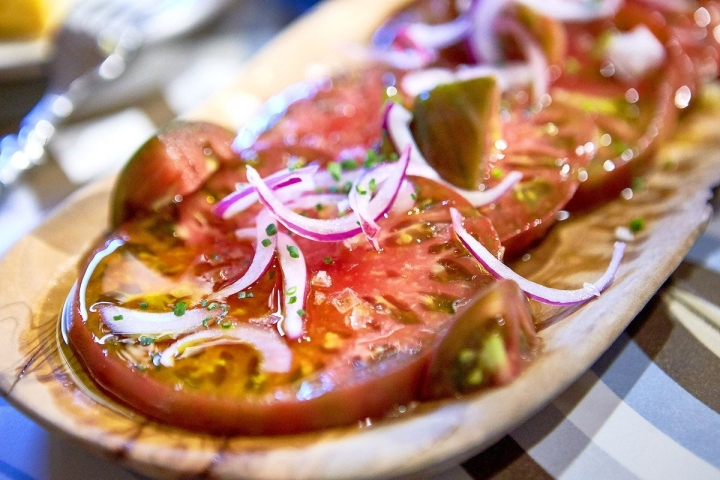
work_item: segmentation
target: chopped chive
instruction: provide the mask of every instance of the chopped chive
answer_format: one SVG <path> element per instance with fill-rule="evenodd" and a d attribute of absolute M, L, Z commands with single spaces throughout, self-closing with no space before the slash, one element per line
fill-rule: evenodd
<path fill-rule="evenodd" d="M 247 292 L 242 291 L 237 294 L 237 296 L 240 300 L 241 299 L 247 298 L 248 295 Z"/>
<path fill-rule="evenodd" d="M 297 247 L 291 245 L 287 245 L 287 250 L 292 258 L 299 258 L 299 251 Z"/>
<path fill-rule="evenodd" d="M 179 301 L 174 307 L 173 311 L 175 316 L 180 316 L 184 315 L 186 310 L 187 304 L 185 301 Z"/>
<path fill-rule="evenodd" d="M 633 177 L 631 187 L 633 191 L 638 191 L 643 190 L 646 186 L 646 180 L 642 177 Z"/>
<path fill-rule="evenodd" d="M 327 166 L 327 170 L 331 175 L 336 182 L 338 182 L 341 180 L 342 168 L 340 164 L 336 162 L 329 162 Z"/>
<path fill-rule="evenodd" d="M 411 193 L 411 197 L 415 202 L 418 198 L 417 194 L 413 193 Z"/>
<path fill-rule="evenodd" d="M 142 302 L 140 302 L 139 307 L 142 309 L 147 309 L 148 307 L 148 303 L 144 301 Z"/>
<path fill-rule="evenodd" d="M 629 226 L 630 229 L 632 233 L 637 233 L 643 230 L 645 226 L 645 222 L 644 219 L 640 218 L 636 218 L 632 220 L 631 219 Z"/>
<path fill-rule="evenodd" d="M 327 257 L 324 257 L 323 262 L 327 265 L 329 265 L 333 263 L 333 259 L 329 256 L 325 256 Z"/>
<path fill-rule="evenodd" d="M 288 295 L 292 295 L 296 293 L 297 291 L 297 287 L 295 286 L 291 286 L 293 287 L 288 288 L 285 293 Z"/>
<path fill-rule="evenodd" d="M 270 223 L 266 228 L 265 230 L 267 235 L 270 236 L 277 234 L 277 228 L 275 224 L 274 223 Z"/>
<path fill-rule="evenodd" d="M 493 178 L 498 179 L 502 178 L 504 175 L 503 171 L 497 167 L 492 169 L 491 174 Z"/>
<path fill-rule="evenodd" d="M 225 329 L 229 329 L 232 325 L 232 321 L 231 321 L 228 319 L 224 319 L 224 320 L 220 322 L 220 324 L 221 328 Z"/>
<path fill-rule="evenodd" d="M 300 316 L 304 316 L 306 315 L 306 311 L 303 309 L 299 309 L 298 308 L 297 313 Z"/>
<path fill-rule="evenodd" d="M 262 242 L 261 242 L 264 247 L 269 247 L 272 243 L 272 241 L 268 239 L 263 239 Z"/>
<path fill-rule="evenodd" d="M 146 346 L 153 344 L 155 342 L 155 338 L 151 337 L 144 336 L 140 336 L 139 339 L 138 339 L 141 345 Z"/>
<path fill-rule="evenodd" d="M 201 302 L 201 307 L 205 308 L 207 305 L 207 300 L 205 299 L 204 298 Z"/>
<path fill-rule="evenodd" d="M 203 327 L 208 328 L 209 324 L 209 322 L 213 319 L 210 317 L 206 317 L 202 322 Z"/>
<path fill-rule="evenodd" d="M 220 305 L 216 302 L 211 302 L 206 308 L 211 311 L 218 307 Z"/>
<path fill-rule="evenodd" d="M 297 297 L 295 296 L 291 296 L 288 300 L 288 304 L 292 304 L 296 303 L 297 299 Z"/>
<path fill-rule="evenodd" d="M 114 317 L 113 315 L 113 320 L 117 321 L 122 320 L 123 320 L 123 315 L 115 315 Z"/>
<path fill-rule="evenodd" d="M 367 194 L 367 190 L 364 189 L 359 185 L 356 186 L 356 191 L 361 195 L 363 195 Z"/>
<path fill-rule="evenodd" d="M 340 167 L 341 166 L 343 170 L 354 170 L 358 168 L 358 164 L 355 160 L 349 159 L 350 160 L 345 160 L 340 163 Z"/>
<path fill-rule="evenodd" d="M 364 166 L 367 168 L 371 168 L 381 161 L 380 157 L 379 157 L 378 153 L 371 149 L 367 151 L 366 155 L 365 164 Z"/>
<path fill-rule="evenodd" d="M 323 205 L 319 203 L 317 205 L 316 203 L 315 209 L 317 212 L 318 210 L 318 212 L 323 210 Z"/>
<path fill-rule="evenodd" d="M 371 192 L 374 192 L 377 188 L 377 184 L 375 178 L 372 178 L 369 183 L 369 188 Z"/>
<path fill-rule="evenodd" d="M 352 187 L 352 182 L 348 181 L 344 183 L 342 187 L 342 193 L 347 194 L 349 193 Z"/>

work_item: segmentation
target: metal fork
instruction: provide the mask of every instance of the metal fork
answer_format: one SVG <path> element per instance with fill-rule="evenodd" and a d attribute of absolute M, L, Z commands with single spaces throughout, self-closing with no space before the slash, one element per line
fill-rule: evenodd
<path fill-rule="evenodd" d="M 0 139 L 0 199 L 24 171 L 42 163 L 45 155 L 45 148 L 58 127 L 94 89 L 103 83 L 112 81 L 120 77 L 141 46 L 173 38 L 198 27 L 215 16 L 231 0 L 83 0 L 70 11 L 55 39 L 55 55 L 48 68 L 49 84 L 46 93 L 28 115 L 21 121 L 18 133 Z"/>

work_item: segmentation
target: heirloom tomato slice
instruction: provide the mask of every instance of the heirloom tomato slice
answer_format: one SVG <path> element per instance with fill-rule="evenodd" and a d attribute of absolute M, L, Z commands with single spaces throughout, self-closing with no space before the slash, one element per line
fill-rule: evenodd
<path fill-rule="evenodd" d="M 220 308 L 224 311 L 220 328 L 232 329 L 247 323 L 277 333 L 278 301 L 282 273 L 275 260 L 260 279 L 243 293 L 203 306 L 202 297 L 245 273 L 254 250 L 249 241 L 233 239 L 234 229 L 206 238 L 205 242 L 188 243 L 177 237 L 161 215 L 138 217 L 125 223 L 112 237 L 124 239 L 124 245 L 105 257 L 95 269 L 87 289 L 88 321 L 81 319 L 77 295 L 69 335 L 71 344 L 92 377 L 105 391 L 150 417 L 184 428 L 222 434 L 289 434 L 355 423 L 358 419 L 382 417 L 419 397 L 428 363 L 440 335 L 453 319 L 457 310 L 493 279 L 479 266 L 454 236 L 448 208 L 458 208 L 466 218 L 465 227 L 498 256 L 500 245 L 492 224 L 455 192 L 431 180 L 411 177 L 418 198 L 413 209 L 380 219 L 382 251 L 376 251 L 362 235 L 340 242 L 319 243 L 295 236 L 307 264 L 309 291 L 306 301 L 305 334 L 300 340 L 287 342 L 292 354 L 292 366 L 286 374 L 260 370 L 263 359 L 248 345 L 215 345 L 186 358 L 177 358 L 172 368 L 157 362 L 158 355 L 174 341 L 170 336 L 158 335 L 128 343 L 109 333 L 96 309 L 107 303 L 154 312 L 171 312 L 182 301 L 184 310 Z M 157 278 L 155 285 L 174 284 L 175 288 L 140 294 L 140 279 Z M 313 217 L 332 214 L 332 208 L 305 212 Z"/>
<path fill-rule="evenodd" d="M 112 197 L 111 210 L 111 227 L 116 228 L 138 213 L 157 212 L 197 190 L 205 181 L 223 165 L 236 163 L 240 160 L 231 147 L 235 135 L 230 131 L 212 123 L 175 121 L 168 124 L 142 146 L 124 168 L 116 182 Z"/>
<path fill-rule="evenodd" d="M 561 74 L 551 87 L 552 102 L 577 106 L 593 119 L 599 130 L 599 143 L 590 163 L 580 177 L 581 183 L 567 208 L 583 210 L 617 197 L 623 189 L 631 187 L 633 178 L 643 175 L 650 166 L 657 145 L 672 129 L 676 121 L 678 110 L 674 102 L 676 89 L 693 80 L 693 68 L 682 65 L 686 55 L 679 48 L 671 48 L 674 40 L 673 32 L 662 18 L 637 5 L 627 4 L 621 8 L 614 18 L 579 24 L 566 24 L 569 41 L 568 59 Z M 626 34 L 638 28 L 646 28 L 657 40 L 658 46 L 666 51 L 660 65 L 652 65 L 638 76 L 620 76 L 619 71 L 606 56 L 608 45 L 615 36 Z M 630 48 L 625 55 L 632 56 L 634 51 Z"/>

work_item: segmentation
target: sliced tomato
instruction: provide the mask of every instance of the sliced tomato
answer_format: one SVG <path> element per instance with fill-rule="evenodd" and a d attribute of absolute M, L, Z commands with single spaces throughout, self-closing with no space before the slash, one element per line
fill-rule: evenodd
<path fill-rule="evenodd" d="M 260 136 L 252 147 L 243 152 L 244 159 L 254 159 L 260 165 L 270 165 L 273 171 L 286 166 L 291 159 L 301 157 L 308 161 L 317 161 L 324 164 L 330 161 L 363 158 L 368 149 L 376 146 L 380 139 L 386 83 L 390 74 L 387 69 L 378 66 L 351 72 L 333 79 L 308 98 L 292 103 L 279 121 Z"/>
<path fill-rule="evenodd" d="M 158 367 L 153 358 L 173 341 L 164 337 L 128 346 L 121 342 L 97 342 L 107 333 L 97 312 L 90 311 L 87 323 L 79 316 L 77 297 L 69 333 L 72 346 L 91 375 L 104 390 L 148 416 L 184 428 L 222 434 L 286 434 L 350 424 L 362 418 L 379 418 L 418 398 L 437 337 L 462 305 L 470 300 L 479 289 L 493 281 L 460 244 L 452 231 L 449 208 L 457 207 L 466 218 L 466 228 L 498 256 L 501 245 L 491 223 L 453 191 L 425 178 L 414 178 L 418 200 L 413 210 L 381 219 L 380 252 L 374 250 L 362 235 L 342 242 L 320 243 L 295 237 L 307 263 L 311 289 L 306 300 L 306 335 L 299 341 L 289 343 L 293 357 L 290 373 L 269 373 L 260 371 L 257 351 L 243 345 L 210 347 L 193 357 L 178 359 L 174 368 Z M 137 272 L 136 261 L 128 265 L 130 256 L 171 281 L 178 281 L 193 272 L 201 286 L 211 283 L 214 291 L 243 274 L 252 256 L 248 242 L 231 241 L 233 230 L 207 238 L 207 242 L 189 245 L 162 227 L 166 217 L 141 217 L 125 223 L 118 233 L 126 244 L 104 259 L 96 269 L 86 295 L 88 306 L 98 302 L 118 303 L 131 292 L 137 293 L 136 277 L 118 281 L 122 269 Z M 228 326 L 249 321 L 275 332 L 276 301 L 282 273 L 274 262 L 266 273 L 240 297 L 225 298 Z M 197 295 L 179 288 L 144 301 L 150 311 L 171 311 L 176 303 L 184 300 L 189 308 L 202 308 Z M 127 306 L 138 307 L 144 298 L 135 296 Z M 112 281 L 102 282 L 112 272 Z M 309 215 L 322 215 L 314 209 Z"/>
<path fill-rule="evenodd" d="M 235 135 L 228 130 L 212 123 L 175 121 L 170 123 L 144 144 L 132 158 L 121 173 L 116 183 L 111 202 L 111 227 L 116 228 L 139 212 L 155 212 L 194 192 L 215 172 L 223 165 L 236 163 L 240 160 L 231 147 Z"/>
<path fill-rule="evenodd" d="M 683 86 L 695 90 L 698 80 L 698 71 L 692 55 L 699 61 L 698 52 L 685 41 L 679 41 L 680 27 L 671 26 L 668 19 L 638 4 L 629 3 L 622 8 L 613 19 L 580 24 L 567 24 L 570 49 L 568 53 L 569 60 L 561 76 L 554 84 L 551 91 L 554 101 L 579 106 L 595 120 L 602 137 L 596 154 L 581 177 L 581 184 L 567 208 L 575 210 L 584 210 L 617 197 L 622 190 L 631 186 L 633 178 L 643 175 L 651 165 L 657 145 L 669 134 L 676 122 L 678 111 L 675 101 L 676 90 Z M 627 32 L 641 25 L 650 30 L 666 49 L 665 63 L 636 79 L 622 79 L 613 74 L 606 64 L 602 53 L 608 32 Z M 682 16 L 674 14 L 670 17 L 676 20 Z M 692 35 L 690 31 L 685 31 L 682 36 Z"/>
<path fill-rule="evenodd" d="M 542 237 L 555 222 L 557 213 L 565 207 L 575 193 L 579 184 L 578 172 L 587 165 L 598 140 L 597 129 L 592 119 L 575 107 L 554 102 L 538 112 L 528 112 L 523 104 L 516 104 L 503 116 L 502 129 L 505 146 L 491 168 L 486 183 L 491 186 L 502 180 L 509 171 L 520 171 L 523 175 L 521 182 L 495 203 L 480 209 L 495 225 L 505 250 L 505 259 L 510 260 L 516 258 Z"/>

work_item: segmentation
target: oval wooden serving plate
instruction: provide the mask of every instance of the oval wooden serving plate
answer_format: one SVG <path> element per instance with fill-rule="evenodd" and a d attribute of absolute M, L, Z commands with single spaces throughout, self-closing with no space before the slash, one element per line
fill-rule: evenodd
<path fill-rule="evenodd" d="M 512 385 L 456 400 L 423 405 L 398 419 L 289 437 L 262 438 L 205 436 L 159 425 L 116 404 L 94 388 L 59 336 L 58 319 L 64 299 L 74 280 L 79 257 L 106 228 L 111 181 L 105 181 L 81 190 L 62 206 L 39 228 L 19 242 L 0 264 L 0 391 L 9 401 L 43 425 L 70 436 L 92 450 L 146 475 L 171 478 L 193 476 L 234 479 L 375 478 L 401 477 L 438 471 L 477 453 L 545 405 L 588 368 L 616 338 L 680 262 L 709 219 L 709 188 L 720 181 L 720 130 L 715 119 L 720 115 L 720 92 L 711 88 L 705 105 L 682 122 L 683 129 L 658 157 L 662 167 L 648 179 L 648 188 L 630 200 L 618 200 L 586 216 L 562 222 L 532 254 L 531 259 L 515 266 L 522 272 L 556 287 L 575 287 L 598 276 L 610 258 L 615 227 L 641 216 L 648 226 L 630 246 L 614 284 L 602 297 L 578 309 L 536 308 L 544 347 L 536 362 Z M 366 42 L 371 31 L 392 11 L 407 0 L 333 0 L 287 30 L 250 63 L 237 85 L 194 116 L 234 126 L 242 122 L 244 110 L 296 80 L 351 62 L 346 45 Z"/>

